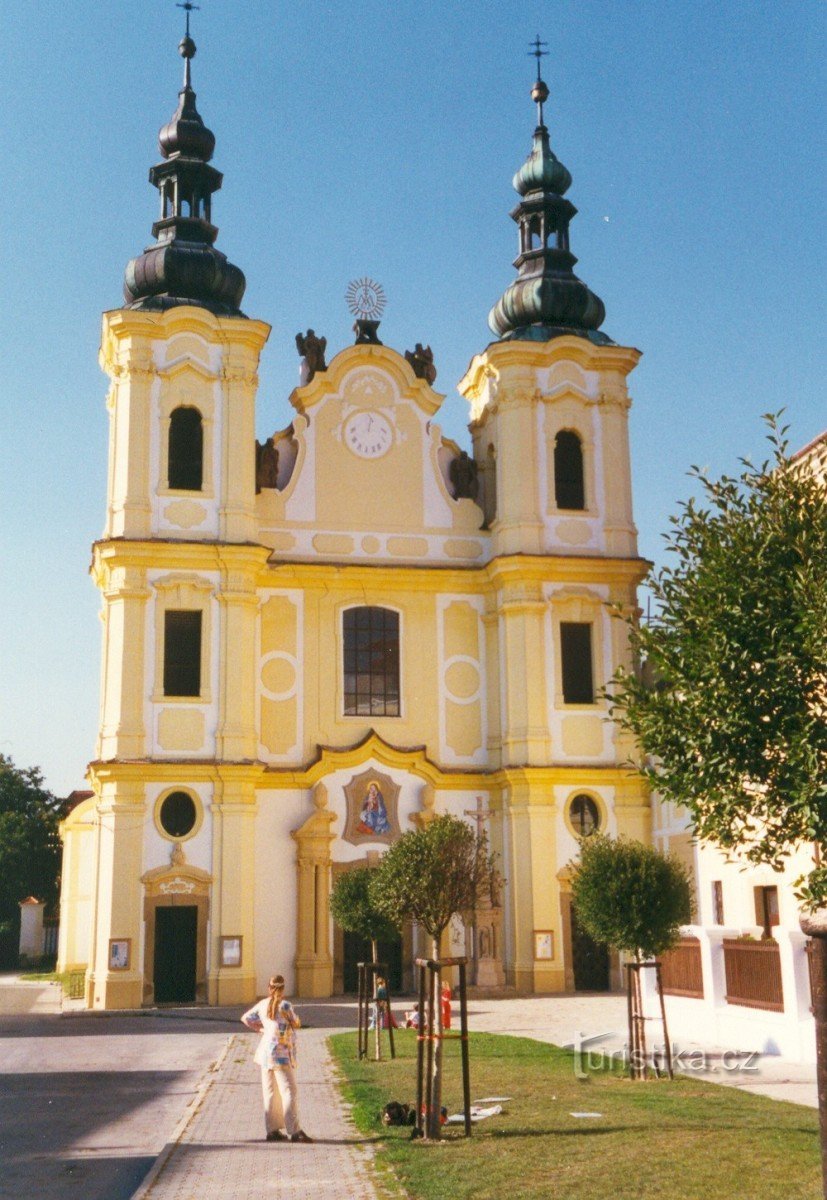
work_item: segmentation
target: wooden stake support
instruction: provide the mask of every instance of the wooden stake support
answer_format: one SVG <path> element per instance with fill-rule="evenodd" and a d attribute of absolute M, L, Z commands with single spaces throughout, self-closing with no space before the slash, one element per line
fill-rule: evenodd
<path fill-rule="evenodd" d="M 394 1031 L 391 1016 L 391 998 L 387 972 L 387 964 L 376 962 L 361 962 L 357 964 L 358 980 L 358 1021 L 357 1054 L 358 1059 L 367 1058 L 370 1011 L 372 1005 L 375 1016 L 374 1056 L 376 1061 L 381 1061 L 381 1034 L 386 1010 L 388 1015 L 388 1035 L 391 1058 L 395 1059 Z M 376 980 L 377 976 L 382 976 L 385 980 L 387 999 L 379 1001 L 376 994 L 377 987 Z"/>
<path fill-rule="evenodd" d="M 465 1136 L 471 1136 L 470 1065 L 468 1040 L 467 987 L 467 959 L 463 957 L 437 960 L 417 958 L 415 962 L 418 974 L 419 1026 L 417 1033 L 417 1092 L 415 1137 L 438 1137 L 441 1117 L 434 1092 L 434 1064 L 437 1042 L 455 1039 L 461 1042 L 462 1076 Z M 440 1013 L 442 969 L 457 966 L 459 975 L 460 1033 L 443 1032 Z"/>
<path fill-rule="evenodd" d="M 630 1077 L 634 1080 L 646 1080 L 648 1062 L 646 1038 L 646 1018 L 643 1011 L 641 983 L 641 970 L 653 968 L 655 972 L 656 985 L 660 1006 L 663 1031 L 667 1074 L 670 1079 L 674 1078 L 672 1057 L 667 1024 L 662 984 L 661 965 L 659 961 L 629 962 L 625 964 L 627 975 L 627 1011 L 629 1024 L 630 1046 Z M 652 1069 L 657 1078 L 660 1074 L 653 1055 Z"/>

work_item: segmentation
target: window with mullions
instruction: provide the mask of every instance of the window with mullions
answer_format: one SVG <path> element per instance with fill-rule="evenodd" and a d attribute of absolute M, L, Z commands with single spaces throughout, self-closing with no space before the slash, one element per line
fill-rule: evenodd
<path fill-rule="evenodd" d="M 362 607 L 345 610 L 343 622 L 344 648 L 344 715 L 400 716 L 399 661 L 399 614 L 393 611 L 379 607 Z"/>

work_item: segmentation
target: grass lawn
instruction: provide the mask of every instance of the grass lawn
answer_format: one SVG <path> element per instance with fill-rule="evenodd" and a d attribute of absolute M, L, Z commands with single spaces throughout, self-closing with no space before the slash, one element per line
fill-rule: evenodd
<path fill-rule="evenodd" d="M 527 1197 L 552 1197 L 556 1200 L 637 1200 L 653 1197 L 687 1200 L 821 1200 L 821 1168 L 816 1110 L 774 1101 L 726 1087 L 684 1078 L 634 1083 L 610 1067 L 581 1081 L 575 1077 L 571 1052 L 527 1039 L 484 1034 L 470 1035 L 472 1099 L 495 1095 L 512 1096 L 502 1115 L 476 1125 L 470 1140 L 448 1126 L 439 1145 L 410 1141 L 410 1129 L 381 1127 L 377 1114 L 389 1099 L 413 1103 L 416 1096 L 416 1044 L 413 1032 L 399 1030 L 396 1061 L 356 1061 L 356 1034 L 337 1034 L 329 1040 L 358 1129 L 377 1138 L 377 1163 L 392 1169 L 404 1192 L 418 1200 L 520 1200 Z M 461 1110 L 459 1043 L 447 1041 L 444 1103 L 452 1113 Z M 599 1119 L 572 1118 L 573 1111 L 601 1112 Z"/>

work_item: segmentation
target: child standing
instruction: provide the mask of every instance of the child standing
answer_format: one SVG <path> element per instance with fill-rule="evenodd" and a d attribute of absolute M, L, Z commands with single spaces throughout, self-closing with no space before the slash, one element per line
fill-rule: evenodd
<path fill-rule="evenodd" d="M 295 1031 L 302 1027 L 299 1018 L 289 1001 L 284 999 L 285 981 L 281 975 L 275 975 L 269 981 L 268 996 L 260 1001 L 243 1015 L 241 1021 L 250 1029 L 262 1034 L 254 1057 L 261 1070 L 261 1079 L 267 1141 L 309 1142 L 313 1141 L 301 1128 L 299 1119 L 296 1074 L 296 1044 Z"/>

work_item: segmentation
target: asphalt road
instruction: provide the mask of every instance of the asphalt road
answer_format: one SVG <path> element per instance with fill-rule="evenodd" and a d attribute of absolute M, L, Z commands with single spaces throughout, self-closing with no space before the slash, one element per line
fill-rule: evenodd
<path fill-rule="evenodd" d="M 204 1009 L 131 1015 L 16 1015 L 0 1018 L 0 1200 L 128 1200 L 160 1152 L 193 1097 L 202 1075 L 223 1050 L 229 1033 L 240 1030 L 235 1011 Z"/>

